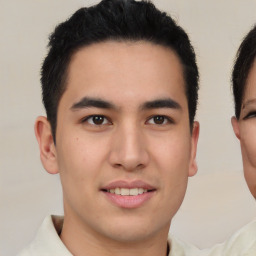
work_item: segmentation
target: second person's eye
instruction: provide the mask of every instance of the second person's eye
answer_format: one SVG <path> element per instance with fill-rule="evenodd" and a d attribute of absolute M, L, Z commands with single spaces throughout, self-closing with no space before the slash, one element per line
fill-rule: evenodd
<path fill-rule="evenodd" d="M 256 116 L 256 111 L 252 111 L 248 113 L 243 119 L 255 118 Z"/>

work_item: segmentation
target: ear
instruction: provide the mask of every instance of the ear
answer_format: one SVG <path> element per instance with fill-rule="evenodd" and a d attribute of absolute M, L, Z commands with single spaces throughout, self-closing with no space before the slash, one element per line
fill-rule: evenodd
<path fill-rule="evenodd" d="M 197 172 L 198 168 L 196 160 L 197 146 L 198 142 L 199 134 L 200 127 L 199 122 L 195 121 L 193 125 L 193 128 L 191 138 L 191 156 L 189 172 L 188 176 L 190 177 L 195 175 Z"/>
<path fill-rule="evenodd" d="M 237 138 L 240 140 L 240 132 L 239 123 L 236 117 L 234 115 L 231 119 L 231 123 L 232 123 L 233 130 Z"/>
<path fill-rule="evenodd" d="M 53 138 L 51 130 L 51 126 L 49 122 L 46 117 L 41 116 L 36 119 L 36 120 L 34 128 L 36 137 L 39 145 L 41 161 L 46 171 L 51 174 L 55 174 L 59 172 L 58 169 L 57 158 L 56 149 Z"/>

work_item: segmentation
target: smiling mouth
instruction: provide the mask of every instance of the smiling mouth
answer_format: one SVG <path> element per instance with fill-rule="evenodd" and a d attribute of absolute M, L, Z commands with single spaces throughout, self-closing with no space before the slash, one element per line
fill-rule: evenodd
<path fill-rule="evenodd" d="M 114 188 L 110 189 L 104 189 L 101 191 L 106 192 L 112 194 L 124 196 L 135 196 L 142 195 L 142 194 L 155 191 L 154 189 L 135 188 Z"/>
<path fill-rule="evenodd" d="M 141 180 L 128 181 L 124 180 L 117 180 L 110 183 L 104 187 L 100 189 L 100 190 L 108 201 L 115 206 L 119 208 L 133 209 L 138 208 L 144 205 L 148 201 L 155 197 L 157 191 L 156 187 L 153 186 Z"/>

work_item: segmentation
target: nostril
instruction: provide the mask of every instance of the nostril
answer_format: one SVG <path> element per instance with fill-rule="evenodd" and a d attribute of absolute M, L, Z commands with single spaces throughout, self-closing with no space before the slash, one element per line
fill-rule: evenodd
<path fill-rule="evenodd" d="M 122 164 L 114 164 L 114 167 L 119 168 L 123 167 L 122 166 Z"/>
<path fill-rule="evenodd" d="M 140 169 L 144 168 L 144 164 L 139 164 L 136 169 Z"/>

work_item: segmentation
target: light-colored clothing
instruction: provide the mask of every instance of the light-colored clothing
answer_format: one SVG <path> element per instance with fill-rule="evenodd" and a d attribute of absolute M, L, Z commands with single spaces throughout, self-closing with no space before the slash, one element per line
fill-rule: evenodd
<path fill-rule="evenodd" d="M 172 236 L 170 236 L 168 240 L 169 244 L 171 245 L 171 249 L 169 255 L 167 256 L 201 256 L 201 251 L 196 247 L 190 244 L 188 244 Z"/>
<path fill-rule="evenodd" d="M 36 236 L 30 245 L 21 252 L 18 256 L 72 256 L 72 255 L 65 246 L 62 242 L 59 236 L 62 228 L 63 222 L 63 217 L 57 216 L 47 216 L 38 231 Z M 172 237 L 170 237 L 168 241 L 171 248 L 170 252 L 168 256 L 198 256 L 199 252 L 197 248 L 184 243 Z"/>
<path fill-rule="evenodd" d="M 246 225 L 239 230 L 229 239 L 225 242 L 220 244 L 218 244 L 211 248 L 202 250 L 201 255 L 204 256 L 256 256 L 256 218 L 255 220 Z"/>
<path fill-rule="evenodd" d="M 168 256 L 256 256 L 256 219 L 245 226 L 235 233 L 230 239 L 223 243 L 215 245 L 214 247 L 208 249 L 200 250 L 193 246 L 185 243 L 171 236 L 168 241 L 171 246 L 170 252 Z M 57 216 L 47 216 L 38 231 L 36 236 L 30 245 L 21 252 L 18 256 L 72 256 L 72 255 L 65 246 L 62 242 L 59 236 L 62 228 L 63 222 L 63 217 Z"/>
<path fill-rule="evenodd" d="M 20 256 L 72 256 L 72 255 L 65 246 L 61 240 L 59 236 L 60 233 L 62 228 L 63 222 L 63 217 L 57 216 L 47 216 L 44 220 L 37 233 L 34 239 L 29 246 L 25 248 L 22 252 L 17 255 Z"/>

